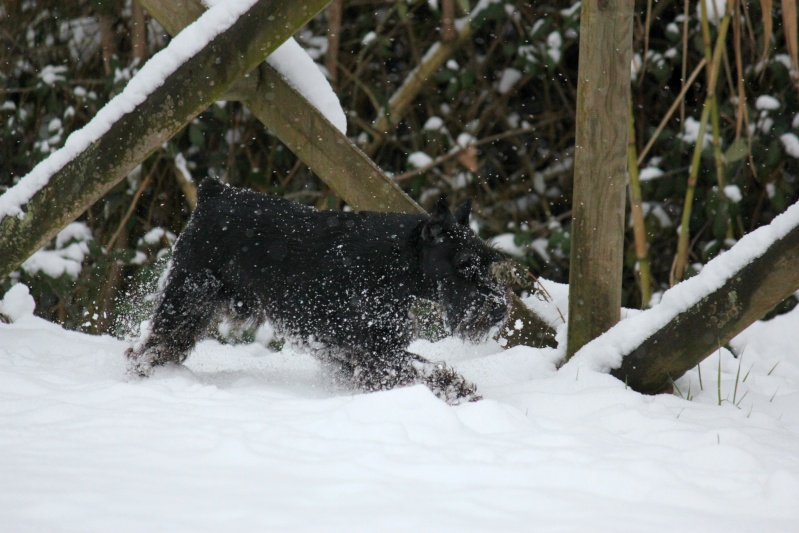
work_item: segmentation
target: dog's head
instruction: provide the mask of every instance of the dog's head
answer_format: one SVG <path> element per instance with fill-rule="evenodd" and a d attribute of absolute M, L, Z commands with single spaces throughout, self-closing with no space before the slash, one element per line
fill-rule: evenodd
<path fill-rule="evenodd" d="M 487 245 L 473 233 L 468 224 L 472 203 L 467 200 L 452 215 L 445 200 L 440 199 L 432 216 L 421 226 L 421 267 L 426 280 L 435 287 L 436 299 L 445 311 L 447 323 L 453 334 L 474 342 L 484 340 L 492 328 L 500 325 L 507 319 L 509 311 L 509 290 L 506 278 L 500 274 L 508 260 L 505 255 Z"/>

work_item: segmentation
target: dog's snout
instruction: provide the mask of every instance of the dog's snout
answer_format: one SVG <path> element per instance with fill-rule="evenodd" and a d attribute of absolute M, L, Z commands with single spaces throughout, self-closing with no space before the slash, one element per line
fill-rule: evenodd
<path fill-rule="evenodd" d="M 505 319 L 508 313 L 508 303 L 505 298 L 490 298 L 488 301 L 488 306 L 489 314 L 493 322 L 497 323 Z"/>
<path fill-rule="evenodd" d="M 494 321 L 498 322 L 502 320 L 506 317 L 507 312 L 507 308 L 505 305 L 497 304 L 491 311 L 491 316 Z"/>

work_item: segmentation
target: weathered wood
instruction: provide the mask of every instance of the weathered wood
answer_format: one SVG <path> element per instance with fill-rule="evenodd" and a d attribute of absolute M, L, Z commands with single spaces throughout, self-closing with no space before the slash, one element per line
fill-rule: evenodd
<path fill-rule="evenodd" d="M 636 391 L 653 394 L 670 390 L 672 382 L 717 350 L 783 300 L 799 289 L 799 226 L 771 245 L 766 252 L 739 271 L 718 289 L 672 320 L 623 358 L 622 365 L 611 373 Z"/>
<path fill-rule="evenodd" d="M 422 212 L 422 208 L 401 190 L 394 180 L 385 175 L 379 167 L 334 126 L 272 67 L 264 62 L 259 68 L 240 81 L 225 94 L 224 98 L 242 101 L 261 122 L 269 129 L 340 197 L 356 210 Z M 204 9 L 198 0 L 139 0 L 142 4 L 169 33 L 176 34 L 191 23 Z"/>
<path fill-rule="evenodd" d="M 516 346 L 528 346 L 540 348 L 547 347 L 556 348 L 555 330 L 545 321 L 531 310 L 517 297 L 513 295 L 510 316 L 505 326 L 497 337 L 504 339 L 503 348 L 510 348 Z M 515 327 L 518 321 L 521 321 L 521 330 Z"/>
<path fill-rule="evenodd" d="M 260 80 L 256 92 L 242 100 L 256 116 L 293 152 L 319 176 L 341 198 L 356 210 L 412 212 L 423 212 L 422 208 L 401 190 L 395 181 L 385 175 L 379 167 L 332 124 L 269 65 L 265 63 L 259 67 Z"/>
<path fill-rule="evenodd" d="M 628 0 L 586 0 L 582 2 L 577 93 L 577 114 L 570 270 L 570 283 L 567 356 L 571 356 L 582 346 L 614 325 L 620 319 L 626 175 L 627 123 L 632 43 L 632 21 L 633 3 Z"/>
<path fill-rule="evenodd" d="M 179 67 L 156 89 L 138 105 L 110 127 L 107 132 L 52 176 L 46 186 L 39 190 L 25 206 L 25 216 L 6 216 L 0 222 L 0 276 L 5 276 L 53 237 L 65 225 L 76 218 L 126 176 L 130 171 L 198 114 L 219 98 L 234 82 L 256 67 L 282 42 L 325 6 L 327 0 L 310 0 L 303 2 L 288 0 L 259 0 L 226 31 L 216 36 L 210 43 Z"/>

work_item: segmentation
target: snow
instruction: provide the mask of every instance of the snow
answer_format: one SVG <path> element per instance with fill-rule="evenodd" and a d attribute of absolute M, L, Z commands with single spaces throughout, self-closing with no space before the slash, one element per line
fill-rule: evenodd
<path fill-rule="evenodd" d="M 700 122 L 692 117 L 686 117 L 683 128 L 683 131 L 677 134 L 677 137 L 684 142 L 690 144 L 695 144 L 698 138 L 701 124 Z M 703 137 L 703 148 L 709 146 L 711 141 L 709 135 L 705 134 Z"/>
<path fill-rule="evenodd" d="M 169 231 L 159 227 L 157 227 L 149 231 L 139 239 L 139 245 L 159 245 L 165 237 L 169 243 L 174 243 L 177 239 L 176 235 Z"/>
<path fill-rule="evenodd" d="M 558 64 L 560 61 L 562 50 L 563 39 L 559 32 L 551 32 L 547 37 L 547 54 L 552 61 L 552 63 Z"/>
<path fill-rule="evenodd" d="M 657 167 L 646 167 L 641 169 L 639 175 L 639 181 L 648 181 L 656 179 L 663 176 L 664 174 L 663 170 Z"/>
<path fill-rule="evenodd" d="M 57 234 L 55 241 L 56 248 L 62 248 L 73 240 L 81 242 L 93 239 L 91 231 L 87 224 L 83 222 L 74 222 L 69 224 Z"/>
<path fill-rule="evenodd" d="M 515 240 L 516 238 L 514 233 L 505 233 L 497 235 L 489 240 L 489 244 L 493 247 L 505 253 L 515 257 L 522 258 L 526 255 L 526 247 L 517 245 Z"/>
<path fill-rule="evenodd" d="M 185 157 L 182 153 L 177 153 L 174 159 L 175 168 L 179 171 L 184 180 L 189 183 L 194 183 L 194 179 L 188 167 L 188 162 Z"/>
<path fill-rule="evenodd" d="M 0 325 L 0 528 L 4 531 L 114 532 L 311 531 L 414 531 L 429 532 L 559 531 L 668 532 L 729 532 L 799 530 L 799 357 L 799 310 L 744 332 L 746 382 L 739 384 L 740 409 L 727 400 L 717 406 L 715 358 L 703 369 L 704 391 L 691 375 L 678 382 L 686 390 L 693 379 L 691 402 L 674 395 L 641 396 L 610 376 L 586 370 L 578 375 L 556 370 L 557 350 L 516 347 L 503 352 L 495 342 L 474 346 L 449 338 L 437 343 L 418 341 L 411 348 L 432 360 L 445 360 L 478 384 L 485 400 L 452 408 L 439 401 L 423 385 L 366 395 L 336 388 L 310 356 L 285 350 L 276 354 L 257 344 L 234 346 L 204 340 L 183 367 L 162 368 L 149 380 L 128 379 L 124 373 L 125 341 L 71 332 L 32 316 L 33 302 L 23 285 L 15 285 L 0 305 L 15 322 Z M 736 361 L 725 351 L 720 377 L 723 394 L 731 397 Z M 563 306 L 565 286 L 544 282 L 557 304 Z"/>
<path fill-rule="evenodd" d="M 101 44 L 102 37 L 99 25 L 98 19 L 94 17 L 80 17 L 65 21 L 61 21 L 59 25 L 59 37 L 61 41 L 68 40 L 68 47 L 70 55 L 73 60 L 89 61 L 92 56 Z"/>
<path fill-rule="evenodd" d="M 708 20 L 711 24 L 716 25 L 726 12 L 727 0 L 704 0 L 705 3 Z M 701 11 L 701 2 L 697 2 L 696 9 L 697 19 L 701 20 L 702 16 Z"/>
<path fill-rule="evenodd" d="M 13 322 L 15 322 L 26 316 L 32 315 L 35 309 L 35 303 L 30 294 L 28 287 L 23 284 L 17 284 L 10 288 L 6 293 L 2 301 L 0 301 L 0 314 L 4 315 Z"/>
<path fill-rule="evenodd" d="M 346 116 L 337 96 L 319 67 L 293 38 L 290 38 L 267 58 L 267 62 L 273 67 L 301 94 L 331 122 L 342 134 L 346 134 L 347 123 Z"/>
<path fill-rule="evenodd" d="M 255 0 L 229 0 L 213 7 L 171 40 L 168 46 L 150 59 L 115 98 L 105 105 L 87 125 L 71 134 L 66 140 L 65 145 L 37 165 L 14 186 L 7 190 L 0 198 L 0 220 L 6 216 L 24 216 L 23 206 L 46 184 L 52 175 L 60 170 L 91 144 L 108 131 L 110 127 L 124 115 L 131 112 L 161 85 L 164 79 L 195 54 L 217 35 L 228 28 L 246 11 L 254 4 Z M 62 67 L 47 67 L 39 74 L 46 83 L 55 83 Z"/>
<path fill-rule="evenodd" d="M 68 72 L 66 67 L 62 65 L 56 66 L 50 65 L 46 65 L 38 75 L 41 80 L 47 85 L 52 87 L 57 83 L 65 81 L 64 73 Z"/>
<path fill-rule="evenodd" d="M 374 31 L 370 31 L 365 35 L 364 36 L 361 41 L 362 46 L 367 46 L 373 42 L 376 38 L 377 36 L 375 32 Z"/>
<path fill-rule="evenodd" d="M 86 241 L 93 239 L 91 231 L 84 222 L 74 222 L 67 225 L 55 238 L 55 250 L 43 249 L 37 251 L 22 263 L 21 267 L 27 274 L 32 275 L 43 273 L 52 278 L 57 278 L 65 275 L 74 279 L 80 274 L 83 261 L 90 252 Z"/>
<path fill-rule="evenodd" d="M 443 119 L 437 116 L 430 116 L 422 127 L 426 131 L 439 131 L 444 125 Z"/>
<path fill-rule="evenodd" d="M 456 140 L 456 144 L 461 148 L 466 148 L 474 144 L 478 140 L 474 136 L 468 133 L 464 132 L 459 134 Z"/>

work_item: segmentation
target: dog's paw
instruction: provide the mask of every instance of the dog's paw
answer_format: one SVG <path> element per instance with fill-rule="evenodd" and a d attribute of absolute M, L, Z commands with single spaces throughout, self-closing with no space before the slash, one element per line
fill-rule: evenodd
<path fill-rule="evenodd" d="M 148 377 L 152 374 L 154 367 L 153 357 L 145 352 L 146 353 L 140 353 L 136 351 L 132 347 L 125 350 L 125 357 L 127 361 L 127 374 L 132 377 L 144 378 Z"/>
<path fill-rule="evenodd" d="M 468 381 L 462 376 L 450 367 L 443 363 L 430 363 L 423 371 L 423 376 L 422 381 L 436 396 L 450 405 L 459 405 L 463 403 L 478 401 L 483 398 L 478 394 L 476 385 Z"/>

